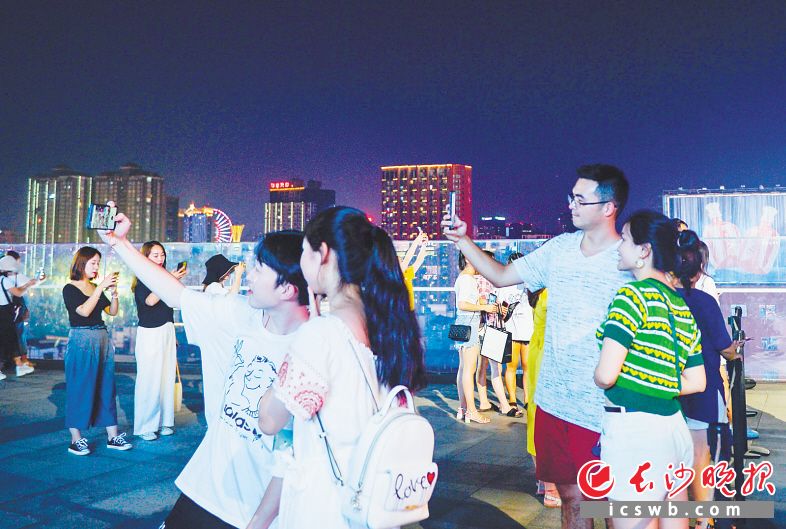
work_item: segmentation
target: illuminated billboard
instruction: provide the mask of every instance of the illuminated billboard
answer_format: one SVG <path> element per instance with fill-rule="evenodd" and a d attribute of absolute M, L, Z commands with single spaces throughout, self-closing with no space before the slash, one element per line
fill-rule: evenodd
<path fill-rule="evenodd" d="M 720 285 L 786 286 L 786 257 L 780 240 L 786 232 L 786 188 L 782 191 L 777 188 L 773 190 L 703 190 L 666 192 L 663 199 L 664 211 L 667 216 L 680 218 L 706 242 L 710 251 L 710 273 Z"/>

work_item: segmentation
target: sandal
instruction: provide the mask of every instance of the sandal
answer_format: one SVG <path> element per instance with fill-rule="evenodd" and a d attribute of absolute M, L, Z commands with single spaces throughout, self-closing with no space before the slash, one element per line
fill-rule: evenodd
<path fill-rule="evenodd" d="M 456 413 L 456 419 L 459 421 L 463 421 L 466 413 L 466 410 L 463 408 L 458 408 L 457 412 Z"/>
<path fill-rule="evenodd" d="M 489 403 L 489 407 L 485 408 L 478 408 L 479 413 L 480 412 L 485 412 L 492 411 L 499 412 L 500 410 L 499 406 L 493 403 Z"/>
<path fill-rule="evenodd" d="M 544 506 L 547 508 L 560 508 L 562 504 L 561 498 L 556 490 L 546 490 L 544 496 Z"/>
<path fill-rule="evenodd" d="M 523 412 L 521 412 L 518 408 L 514 407 L 513 406 L 510 410 L 504 413 L 500 411 L 500 414 L 511 418 L 522 418 L 523 416 Z"/>
<path fill-rule="evenodd" d="M 491 422 L 489 418 L 479 414 L 477 411 L 474 412 L 467 410 L 464 415 L 464 420 L 465 424 L 470 424 L 471 422 L 475 422 L 481 424 L 486 424 Z"/>

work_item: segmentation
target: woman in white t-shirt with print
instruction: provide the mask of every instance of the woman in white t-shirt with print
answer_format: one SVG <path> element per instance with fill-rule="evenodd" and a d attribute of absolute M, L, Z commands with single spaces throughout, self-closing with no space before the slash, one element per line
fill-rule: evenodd
<path fill-rule="evenodd" d="M 278 528 L 300 528 L 344 529 L 352 526 L 341 513 L 340 487 L 332 471 L 316 413 L 323 426 L 338 466 L 346 472 L 351 454 L 385 388 L 403 384 L 415 391 L 425 386 L 425 370 L 418 321 L 409 307 L 409 299 L 392 240 L 382 229 L 371 224 L 363 212 L 353 208 L 335 207 L 321 212 L 306 227 L 301 266 L 310 288 L 318 295 L 326 295 L 331 305 L 330 315 L 313 318 L 301 327 L 282 366 L 274 390 L 262 398 L 259 410 L 259 426 L 265 434 L 278 433 L 294 415 L 293 442 L 295 461 L 284 473 L 281 495 Z"/>

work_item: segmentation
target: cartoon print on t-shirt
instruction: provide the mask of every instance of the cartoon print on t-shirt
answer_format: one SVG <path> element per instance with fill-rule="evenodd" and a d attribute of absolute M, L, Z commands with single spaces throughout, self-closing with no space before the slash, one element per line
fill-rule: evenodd
<path fill-rule="evenodd" d="M 232 371 L 226 382 L 222 420 L 237 429 L 240 436 L 253 441 L 260 439 L 261 433 L 257 427 L 259 401 L 268 388 L 272 385 L 277 377 L 277 365 L 266 356 L 261 354 L 243 355 L 244 340 L 238 339 L 235 344 Z"/>
<path fill-rule="evenodd" d="M 258 410 L 260 397 L 258 395 L 261 387 L 263 391 L 272 385 L 276 377 L 276 370 L 275 366 L 267 357 L 261 356 L 256 356 L 249 364 L 245 371 L 244 380 L 244 386 L 241 395 L 245 400 L 246 406 L 243 410 L 252 417 L 258 418 Z"/>

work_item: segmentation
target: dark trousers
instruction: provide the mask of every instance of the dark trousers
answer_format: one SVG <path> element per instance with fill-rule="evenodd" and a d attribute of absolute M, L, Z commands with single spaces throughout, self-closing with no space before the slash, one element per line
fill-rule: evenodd
<path fill-rule="evenodd" d="M 26 356 L 28 354 L 27 345 L 27 334 L 28 326 L 26 322 L 19 322 L 15 324 L 18 337 L 18 344 L 20 355 Z"/>
<path fill-rule="evenodd" d="M 234 529 L 233 525 L 228 524 L 201 507 L 184 494 L 181 494 L 172 510 L 167 517 L 165 521 L 158 529 Z"/>
<path fill-rule="evenodd" d="M 86 429 L 92 426 L 112 426 L 117 424 L 116 393 L 114 374 L 114 351 L 106 328 L 72 328 L 69 334 L 69 340 L 65 356 L 66 399 L 65 422 L 66 428 Z"/>
<path fill-rule="evenodd" d="M 19 347 L 19 341 L 15 325 L 13 321 L 13 310 L 10 304 L 0 306 L 0 364 L 11 363 L 14 357 L 20 356 Z"/>

